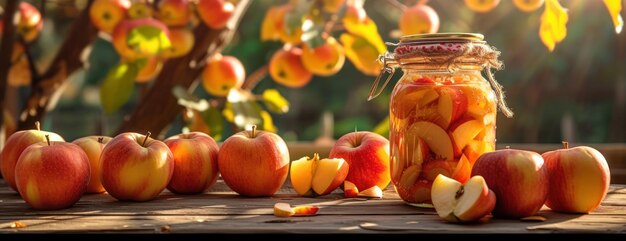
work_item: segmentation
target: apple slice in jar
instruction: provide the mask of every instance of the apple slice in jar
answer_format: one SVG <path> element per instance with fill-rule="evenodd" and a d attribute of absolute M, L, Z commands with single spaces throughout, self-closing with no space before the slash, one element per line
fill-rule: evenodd
<path fill-rule="evenodd" d="M 454 156 L 452 143 L 450 138 L 447 132 L 443 129 L 437 125 L 433 123 L 425 121 L 419 121 L 410 126 L 405 134 L 405 138 L 407 138 L 407 140 L 420 138 L 427 144 L 430 149 L 434 153 L 437 158 L 447 160 L 454 160 Z"/>

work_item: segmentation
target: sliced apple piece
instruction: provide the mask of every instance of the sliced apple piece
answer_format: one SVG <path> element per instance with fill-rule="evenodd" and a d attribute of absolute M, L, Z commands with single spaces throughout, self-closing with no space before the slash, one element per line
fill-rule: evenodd
<path fill-rule="evenodd" d="M 485 180 L 482 176 L 472 176 L 465 185 L 453 179 L 442 175 L 438 175 L 433 184 L 431 194 L 432 203 L 438 215 L 445 220 L 451 222 L 467 222 L 476 221 L 489 214 L 495 206 L 496 198 L 494 193 L 488 187 Z"/>
<path fill-rule="evenodd" d="M 450 123 L 451 123 L 458 119 L 466 113 L 468 104 L 467 98 L 460 89 L 454 87 L 446 86 L 442 86 L 439 90 L 439 99 L 437 107 L 437 110 L 443 119 L 443 123 L 442 128 L 447 129 Z"/>
<path fill-rule="evenodd" d="M 490 125 L 485 126 L 482 131 L 478 133 L 474 139 L 488 142 L 492 142 L 495 143 L 496 139 L 495 125 L 494 124 L 490 124 Z"/>
<path fill-rule="evenodd" d="M 494 147 L 487 142 L 483 141 L 475 140 L 471 140 L 465 148 L 463 152 L 470 164 L 473 168 L 473 166 L 475 162 L 482 154 L 487 152 L 494 151 Z"/>
<path fill-rule="evenodd" d="M 465 155 L 461 155 L 461 157 L 458 162 L 455 169 L 452 174 L 451 177 L 461 183 L 465 183 L 470 179 L 471 173 L 471 169 L 472 165 L 470 163 L 468 159 Z"/>
<path fill-rule="evenodd" d="M 432 103 L 439 98 L 439 93 L 433 89 L 426 89 L 426 90 L 422 96 L 417 103 L 418 103 L 417 108 L 418 109 L 424 108 L 425 107 Z"/>
<path fill-rule="evenodd" d="M 294 215 L 295 213 L 290 204 L 286 203 L 276 203 L 274 206 L 274 215 L 278 217 L 290 217 Z"/>
<path fill-rule="evenodd" d="M 454 156 L 452 143 L 450 138 L 447 132 L 437 125 L 430 122 L 424 121 L 419 121 L 410 126 L 405 135 L 405 137 L 407 140 L 419 138 L 426 142 L 431 151 L 433 151 L 437 157 L 442 159 L 449 160 L 454 160 Z"/>
<path fill-rule="evenodd" d="M 382 198 L 383 194 L 383 192 L 381 188 L 376 185 L 372 187 L 362 191 L 356 196 L 361 197 L 378 198 Z"/>
<path fill-rule="evenodd" d="M 431 192 L 432 182 L 431 182 L 427 180 L 420 179 L 422 180 L 417 180 L 412 189 L 411 190 L 413 194 L 415 202 L 418 203 L 426 203 L 430 202 L 431 196 Z"/>
<path fill-rule="evenodd" d="M 405 166 L 406 158 L 402 154 L 400 151 L 400 147 L 401 143 L 392 143 L 394 144 L 390 144 L 391 148 L 390 159 L 390 171 L 392 179 L 395 180 L 399 179 Z"/>
<path fill-rule="evenodd" d="M 483 123 L 483 125 L 495 124 L 496 118 L 496 113 L 484 108 L 483 108 L 473 105 L 469 106 L 468 105 L 467 114 L 468 116 Z"/>
<path fill-rule="evenodd" d="M 393 114 L 399 118 L 405 118 L 409 116 L 416 108 L 420 101 L 430 88 L 425 88 L 421 86 L 409 85 L 405 85 L 399 89 L 394 93 L 394 97 L 390 105 L 390 109 Z"/>
<path fill-rule="evenodd" d="M 419 165 L 413 165 L 408 168 L 404 170 L 399 182 L 399 185 L 404 189 L 410 189 L 414 184 L 417 180 L 421 173 L 422 168 L 421 164 Z"/>
<path fill-rule="evenodd" d="M 355 184 L 349 181 L 344 181 L 344 197 L 349 198 L 357 197 L 359 193 L 358 189 Z"/>
<path fill-rule="evenodd" d="M 317 167 L 317 163 L 308 157 L 303 157 L 297 160 L 296 160 L 291 163 L 290 172 L 290 179 L 293 187 L 296 192 L 300 195 L 305 196 L 311 189 L 312 185 L 313 175 Z"/>
<path fill-rule="evenodd" d="M 319 207 L 310 205 L 303 205 L 301 206 L 297 206 L 293 208 L 294 214 L 293 216 L 312 216 L 317 215 L 318 211 L 319 211 Z"/>
<path fill-rule="evenodd" d="M 293 162 L 291 166 L 291 181 L 295 191 L 302 196 L 306 196 L 325 195 L 331 192 L 340 186 L 347 176 L 349 168 L 348 164 L 344 159 L 338 158 L 330 158 L 320 159 L 318 154 L 316 152 L 313 158 L 304 157 Z"/>
<path fill-rule="evenodd" d="M 464 149 L 467 144 L 472 140 L 484 129 L 484 125 L 480 122 L 476 120 L 470 120 L 460 123 L 457 127 L 452 130 L 452 137 L 456 145 L 460 150 Z"/>
<path fill-rule="evenodd" d="M 422 176 L 427 180 L 432 181 L 440 174 L 442 174 L 446 176 L 451 177 L 455 169 L 458 164 L 458 161 L 436 160 L 432 161 L 426 162 L 423 166 Z"/>
<path fill-rule="evenodd" d="M 406 165 L 421 165 L 427 158 L 429 154 L 430 149 L 427 143 L 421 138 L 417 135 L 413 134 L 411 135 L 405 135 L 405 143 L 404 148 L 405 146 L 406 160 Z"/>

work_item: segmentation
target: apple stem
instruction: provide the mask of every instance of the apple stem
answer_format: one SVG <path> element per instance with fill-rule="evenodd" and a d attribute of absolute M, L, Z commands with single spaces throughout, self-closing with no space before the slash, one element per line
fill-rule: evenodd
<path fill-rule="evenodd" d="M 145 147 L 145 144 L 147 140 L 151 135 L 151 132 L 149 131 L 148 130 L 147 134 L 146 134 L 144 139 L 142 143 L 142 146 Z"/>
<path fill-rule="evenodd" d="M 102 144 L 103 142 L 103 137 L 98 137 L 97 141 Z"/>
<path fill-rule="evenodd" d="M 313 161 L 314 160 L 319 160 L 319 154 L 318 153 L 314 153 Z"/>
<path fill-rule="evenodd" d="M 464 186 L 460 186 L 462 187 L 456 192 L 455 198 L 458 199 L 464 194 Z"/>
<path fill-rule="evenodd" d="M 562 142 L 564 149 L 568 149 L 569 147 L 569 143 L 566 141 L 562 141 Z"/>
<path fill-rule="evenodd" d="M 36 121 L 35 124 L 36 129 L 39 131 L 41 131 L 41 129 L 40 122 L 38 121 Z"/>
<path fill-rule="evenodd" d="M 251 137 L 254 138 L 256 137 L 256 127 L 257 129 L 256 125 L 252 125 Z"/>
<path fill-rule="evenodd" d="M 45 135 L 46 140 L 49 147 L 51 145 L 49 135 Z"/>

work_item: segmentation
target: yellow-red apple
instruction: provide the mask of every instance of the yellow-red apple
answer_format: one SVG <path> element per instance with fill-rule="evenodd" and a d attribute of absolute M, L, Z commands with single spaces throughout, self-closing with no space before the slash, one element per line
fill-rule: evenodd
<path fill-rule="evenodd" d="M 164 58 L 176 58 L 181 57 L 186 55 L 190 52 L 193 47 L 195 43 L 195 38 L 191 30 L 185 27 L 175 28 L 169 27 L 170 32 L 169 37 L 171 43 L 171 47 L 163 51 L 159 54 L 159 57 Z"/>
<path fill-rule="evenodd" d="M 465 3 L 467 7 L 476 12 L 483 13 L 491 11 L 493 9 L 499 4 L 500 0 L 465 0 Z"/>
<path fill-rule="evenodd" d="M 92 22 L 99 30 L 104 32 L 111 33 L 116 26 L 118 24 L 124 19 L 126 18 L 128 9 L 130 8 L 131 4 L 130 0 L 95 0 L 92 4 L 89 10 L 90 18 Z"/>
<path fill-rule="evenodd" d="M 159 48 L 155 48 L 154 43 L 145 43 L 129 37 L 133 30 L 152 29 L 165 33 L 168 37 L 169 42 L 169 29 L 161 22 L 152 18 L 142 18 L 140 19 L 129 19 L 121 21 L 114 29 L 112 35 L 112 43 L 117 52 L 125 59 L 134 60 L 144 58 L 153 57 L 160 53 Z M 159 42 L 158 44 L 170 46 L 170 43 L 165 43 Z"/>
<path fill-rule="evenodd" d="M 162 22 L 168 26 L 181 26 L 185 25 L 189 22 L 191 13 L 188 0 L 163 0 L 159 2 L 157 16 Z"/>
<path fill-rule="evenodd" d="M 205 90 L 210 94 L 216 96 L 227 96 L 232 87 L 236 89 L 241 87 L 245 79 L 245 70 L 243 64 L 236 57 L 230 56 L 223 56 L 218 54 L 210 58 L 207 62 L 201 74 L 202 83 Z"/>
<path fill-rule="evenodd" d="M 544 1 L 545 0 L 513 0 L 514 5 L 520 10 L 524 12 L 531 12 L 538 9 L 539 8 L 543 5 Z"/>
<path fill-rule="evenodd" d="M 102 180 L 102 184 L 107 192 L 115 198 L 121 201 L 148 201 L 154 199 L 164 190 L 171 179 L 174 169 L 174 161 L 172 153 L 166 144 L 158 140 L 150 138 L 150 132 L 146 135 L 135 133 L 127 132 L 118 135 L 108 142 L 101 154 Z"/>
<path fill-rule="evenodd" d="M 381 189 L 385 189 L 390 182 L 389 155 L 389 141 L 384 137 L 375 133 L 367 131 L 350 132 L 344 135 L 336 141 L 329 154 L 329 158 L 343 158 L 349 165 L 349 170 L 348 175 L 345 180 L 354 183 L 359 190 L 363 191 L 377 185 Z"/>
<path fill-rule="evenodd" d="M 90 166 L 88 158 L 84 151 L 75 144 L 63 142 L 41 142 L 33 144 L 26 148 L 20 157 L 15 167 L 15 179 L 18 192 L 28 205 L 35 209 L 48 210 L 67 208 L 74 205 L 78 201 L 85 191 L 90 179 Z"/>
<path fill-rule="evenodd" d="M 151 18 L 154 16 L 154 12 L 155 12 L 151 4 L 146 1 L 148 0 L 135 0 L 131 5 L 127 12 L 127 14 L 130 19 L 134 19 Z"/>
<path fill-rule="evenodd" d="M 101 193 L 106 191 L 102 185 L 101 178 L 102 173 L 100 156 L 104 147 L 112 138 L 107 136 L 87 136 L 74 140 L 72 143 L 76 145 L 82 149 L 86 154 L 88 158 L 89 162 L 90 170 L 90 180 L 87 186 L 86 193 Z"/>
<path fill-rule="evenodd" d="M 0 156 L 0 170 L 5 181 L 13 190 L 17 191 L 17 187 L 15 181 L 15 167 L 20 156 L 27 147 L 33 144 L 46 141 L 46 135 L 49 136 L 50 141 L 65 141 L 61 136 L 55 133 L 46 131 L 41 131 L 40 128 L 39 122 L 36 122 L 36 129 L 18 131 L 8 137 L 5 143 Z"/>
<path fill-rule="evenodd" d="M 226 24 L 234 12 L 235 7 L 231 2 L 223 0 L 198 0 L 196 8 L 197 12 L 199 16 L 202 20 L 209 28 L 218 29 L 223 28 Z"/>
<path fill-rule="evenodd" d="M 610 182 L 610 172 L 609 167 L 604 157 L 600 152 L 593 148 L 588 146 L 579 146 L 572 148 L 568 148 L 567 142 L 564 142 L 564 149 L 560 149 L 547 152 L 542 154 L 549 174 L 549 191 L 545 205 L 555 211 L 573 213 L 588 213 L 596 209 L 605 197 L 607 193 Z"/>
<path fill-rule="evenodd" d="M 482 154 L 475 163 L 472 169 L 471 176 L 481 175 L 486 181 L 488 186 L 495 194 L 497 198 L 496 206 L 493 212 L 494 216 L 508 218 L 520 218 L 534 215 L 543 205 L 547 197 L 549 186 L 549 174 L 544 162 L 542 156 L 535 152 L 515 149 L 504 149 Z"/>
<path fill-rule="evenodd" d="M 349 167 L 348 163 L 344 160 L 339 158 L 331 158 L 320 159 L 318 154 L 315 153 L 312 159 L 308 157 L 304 157 L 294 161 L 291 163 L 290 172 L 290 179 L 294 189 L 299 195 L 306 196 L 324 195 L 328 194 L 340 186 L 344 181 L 348 173 Z"/>
<path fill-rule="evenodd" d="M 399 24 L 399 28 L 403 35 L 405 35 L 435 33 L 438 31 L 440 23 L 438 14 L 433 8 L 425 4 L 419 3 L 415 5 L 404 10 L 401 15 L 398 24 Z"/>
<path fill-rule="evenodd" d="M 167 138 L 164 142 L 169 148 L 173 155 L 174 165 L 174 171 L 171 179 L 167 187 L 171 192 L 179 194 L 195 194 L 204 192 L 215 183 L 219 175 L 217 164 L 218 152 L 219 148 L 214 139 L 205 133 L 197 132 L 183 133 Z"/>
<path fill-rule="evenodd" d="M 314 74 L 321 76 L 330 76 L 336 74 L 343 67 L 345 60 L 345 53 L 343 47 L 332 37 L 328 37 L 323 44 L 314 48 L 309 47 L 308 44 L 304 44 L 302 50 L 302 56 L 301 56 L 304 67 Z"/>
<path fill-rule="evenodd" d="M 242 131 L 231 136 L 225 140 L 220 148 L 218 155 L 218 168 L 225 183 L 234 191 L 241 195 L 253 197 L 266 196 L 271 196 L 280 189 L 287 177 L 289 170 L 289 154 L 287 146 L 283 139 L 279 136 L 271 132 L 256 130 L 256 126 L 253 126 L 251 131 Z"/>
<path fill-rule="evenodd" d="M 39 10 L 28 2 L 20 2 L 19 8 L 16 17 L 16 30 L 17 34 L 21 36 L 26 42 L 31 42 L 35 40 L 41 31 L 43 27 L 43 19 L 41 14 Z"/>
<path fill-rule="evenodd" d="M 270 60 L 269 67 L 269 73 L 273 80 L 282 85 L 292 88 L 299 88 L 305 86 L 311 81 L 313 74 L 303 65 L 301 55 L 302 57 L 302 49 L 295 47 L 287 49 L 281 49 L 274 53 Z"/>
<path fill-rule="evenodd" d="M 489 189 L 487 184 L 484 178 L 480 176 L 474 176 L 464 184 L 456 180 L 442 175 L 438 175 L 433 183 L 431 193 L 432 203 L 438 215 L 445 220 L 449 222 L 469 222 L 476 221 L 491 213 L 496 204 L 496 196 L 493 191 Z"/>

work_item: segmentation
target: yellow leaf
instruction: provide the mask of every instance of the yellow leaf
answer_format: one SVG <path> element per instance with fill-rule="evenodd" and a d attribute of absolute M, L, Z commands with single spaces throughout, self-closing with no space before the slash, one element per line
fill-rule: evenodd
<path fill-rule="evenodd" d="M 604 0 L 605 5 L 607 8 L 610 14 L 614 24 L 616 33 L 618 34 L 621 32 L 624 23 L 621 15 L 620 14 L 622 7 L 622 0 Z"/>
<path fill-rule="evenodd" d="M 341 34 L 340 40 L 345 50 L 346 55 L 348 58 L 355 66 L 358 70 L 365 74 L 375 76 L 379 74 L 381 67 L 380 63 L 377 60 L 379 55 L 383 54 L 387 50 L 382 40 L 370 41 L 366 38 L 348 33 Z"/>
<path fill-rule="evenodd" d="M 261 117 L 263 121 L 263 125 L 262 128 L 263 130 L 271 132 L 276 133 L 277 129 L 273 122 L 272 118 L 269 112 L 265 111 L 261 111 L 260 114 Z"/>
<path fill-rule="evenodd" d="M 284 113 L 288 112 L 289 108 L 289 102 L 282 96 L 278 90 L 274 89 L 266 89 L 262 94 L 262 99 L 263 101 L 266 105 L 269 110 L 276 113 Z"/>
<path fill-rule="evenodd" d="M 566 26 L 568 19 L 567 9 L 563 8 L 559 3 L 558 0 L 546 0 L 545 5 L 545 9 L 541 17 L 541 22 L 539 30 L 539 35 L 541 39 L 544 44 L 549 50 L 551 53 L 554 49 L 556 44 L 560 42 L 565 38 L 567 34 L 567 30 Z"/>

